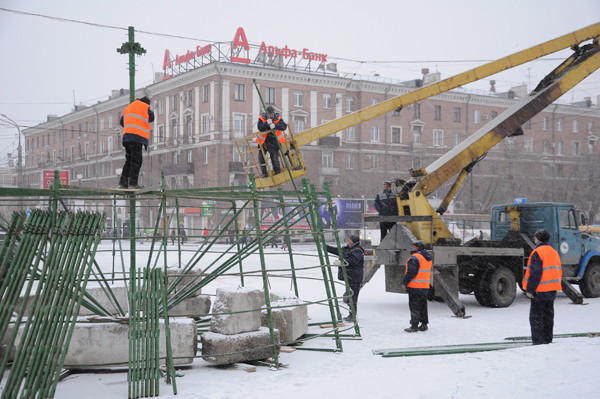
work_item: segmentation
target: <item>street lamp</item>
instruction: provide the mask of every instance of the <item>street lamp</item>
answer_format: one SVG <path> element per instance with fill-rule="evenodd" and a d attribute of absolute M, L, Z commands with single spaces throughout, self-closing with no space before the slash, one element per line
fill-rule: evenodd
<path fill-rule="evenodd" d="M 18 132 L 18 138 L 19 142 L 18 147 L 18 180 L 17 184 L 20 189 L 23 185 L 22 164 L 21 155 L 21 134 L 19 125 L 14 121 L 8 117 L 4 114 L 0 114 L 1 116 L 5 118 L 9 121 L 17 128 Z"/>

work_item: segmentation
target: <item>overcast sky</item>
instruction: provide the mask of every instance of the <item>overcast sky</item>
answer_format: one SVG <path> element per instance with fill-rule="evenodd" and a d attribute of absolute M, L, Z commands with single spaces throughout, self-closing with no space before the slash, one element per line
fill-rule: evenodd
<path fill-rule="evenodd" d="M 92 0 L 0 0 L 0 114 L 6 114 L 23 128 L 44 122 L 48 114 L 64 115 L 72 111 L 74 103 L 88 105 L 108 99 L 112 89 L 129 88 L 127 56 L 115 52 L 127 38 L 127 26 L 149 33 L 136 32 L 136 39 L 148 52 L 137 58 L 136 88 L 152 83 L 153 73 L 161 71 L 165 49 L 180 55 L 208 42 L 231 42 L 238 27 L 243 27 L 250 43 L 295 48 L 307 48 L 312 52 L 328 54 L 328 62 L 337 62 L 339 71 L 407 80 L 420 78 L 422 68 L 438 71 L 445 78 L 600 21 L 600 0 L 572 0 L 568 2 L 553 0 L 449 0 L 407 1 L 400 0 L 340 1 L 261 1 L 223 0 L 216 2 L 185 0 L 162 1 Z M 535 85 L 571 52 L 563 52 L 469 85 L 468 89 L 490 89 L 489 79 L 496 79 L 496 91 L 506 91 L 519 84 Z M 594 104 L 600 92 L 600 72 L 596 71 L 562 99 L 569 102 L 591 97 Z M 6 153 L 16 151 L 17 129 L 0 126 L 0 165 L 5 163 Z M 62 20 L 11 12 L 6 9 L 54 17 Z M 161 34 L 180 36 L 185 38 L 168 37 Z"/>

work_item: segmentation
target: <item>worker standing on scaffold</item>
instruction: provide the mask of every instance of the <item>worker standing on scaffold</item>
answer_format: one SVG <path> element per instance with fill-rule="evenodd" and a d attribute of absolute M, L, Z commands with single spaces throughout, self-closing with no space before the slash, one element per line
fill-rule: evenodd
<path fill-rule="evenodd" d="M 279 113 L 275 113 L 274 106 L 267 106 L 267 114 L 261 114 L 258 121 L 257 126 L 259 131 L 268 133 L 258 135 L 255 141 L 258 143 L 259 151 L 258 157 L 261 170 L 261 178 L 268 177 L 266 162 L 263 154 L 268 152 L 270 157 L 275 174 L 279 174 L 281 170 L 279 159 L 279 146 L 277 142 L 284 144 L 285 140 L 284 132 L 287 128 L 287 124 L 283 120 Z"/>

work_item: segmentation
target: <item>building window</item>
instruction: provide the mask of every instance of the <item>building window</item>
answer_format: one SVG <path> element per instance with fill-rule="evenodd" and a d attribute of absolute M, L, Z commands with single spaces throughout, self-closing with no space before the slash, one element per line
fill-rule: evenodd
<path fill-rule="evenodd" d="M 594 125 L 593 121 L 589 121 L 588 126 L 588 132 L 589 134 L 593 134 Z"/>
<path fill-rule="evenodd" d="M 303 107 L 303 91 L 297 90 L 295 90 L 294 93 L 294 106 L 299 107 Z"/>
<path fill-rule="evenodd" d="M 164 114 L 164 98 L 163 100 L 162 98 L 158 100 L 158 114 L 160 115 Z"/>
<path fill-rule="evenodd" d="M 528 122 L 527 120 L 523 126 L 524 126 L 524 129 L 526 129 L 530 130 L 531 128 L 531 120 L 528 120 Z"/>
<path fill-rule="evenodd" d="M 346 140 L 350 141 L 354 141 L 356 139 L 355 136 L 355 128 L 353 125 L 346 130 Z"/>
<path fill-rule="evenodd" d="M 580 142 L 574 141 L 573 140 L 572 147 L 572 155 L 577 156 L 581 155 L 580 154 Z"/>
<path fill-rule="evenodd" d="M 513 148 L 514 150 L 514 145 L 515 139 L 512 137 L 508 137 L 510 138 L 506 138 L 505 143 L 506 149 L 512 150 Z"/>
<path fill-rule="evenodd" d="M 347 153 L 346 156 L 346 169 L 353 170 L 354 168 L 354 154 L 350 153 Z"/>
<path fill-rule="evenodd" d="M 193 105 L 193 91 L 191 88 L 187 93 L 187 106 L 190 107 Z"/>
<path fill-rule="evenodd" d="M 265 90 L 265 103 L 270 104 L 275 104 L 276 100 L 276 95 L 275 97 L 276 91 L 275 93 L 275 88 L 270 87 L 266 87 Z"/>
<path fill-rule="evenodd" d="M 441 120 L 441 106 L 438 105 L 434 105 L 434 120 Z"/>
<path fill-rule="evenodd" d="M 379 169 L 378 160 L 378 155 L 372 155 L 372 168 L 373 170 L 377 170 Z"/>
<path fill-rule="evenodd" d="M 414 105 L 413 103 L 413 118 L 420 118 L 420 105 L 419 103 L 415 103 Z"/>
<path fill-rule="evenodd" d="M 178 126 L 177 121 L 176 119 L 172 119 L 170 122 L 171 128 L 173 133 L 173 137 L 174 139 L 178 138 Z"/>
<path fill-rule="evenodd" d="M 479 123 L 480 121 L 480 117 L 479 110 L 473 110 L 473 123 Z"/>
<path fill-rule="evenodd" d="M 172 111 L 174 111 L 178 109 L 179 95 L 180 94 L 174 94 L 172 97 Z"/>
<path fill-rule="evenodd" d="M 550 148 L 549 142 L 548 140 L 544 140 L 543 143 L 543 148 L 542 152 L 546 154 L 549 152 L 549 148 Z"/>
<path fill-rule="evenodd" d="M 204 85 L 203 88 L 203 102 L 208 102 L 209 100 L 209 85 Z"/>
<path fill-rule="evenodd" d="M 454 107 L 453 110 L 453 121 L 456 122 L 461 122 L 461 108 L 459 107 Z"/>
<path fill-rule="evenodd" d="M 379 142 L 379 127 L 375 126 L 372 126 L 371 129 L 371 141 L 374 142 Z"/>
<path fill-rule="evenodd" d="M 372 98 L 370 101 L 371 106 L 375 105 L 379 103 L 379 100 L 376 98 Z"/>
<path fill-rule="evenodd" d="M 412 129 L 413 137 L 413 142 L 416 143 L 420 143 L 421 141 L 421 135 L 422 127 L 417 125 L 413 125 Z"/>
<path fill-rule="evenodd" d="M 564 142 L 562 141 L 560 141 L 556 144 L 558 144 L 557 154 L 560 155 L 564 154 L 563 153 L 564 146 Z"/>
<path fill-rule="evenodd" d="M 323 151 L 322 154 L 322 167 L 325 168 L 332 168 L 333 166 L 333 152 L 331 151 Z"/>
<path fill-rule="evenodd" d="M 172 164 L 174 165 L 178 164 L 178 155 L 177 151 L 173 151 L 175 152 L 172 152 Z"/>
<path fill-rule="evenodd" d="M 392 127 L 391 130 L 391 142 L 394 143 L 401 143 L 401 128 L 399 127 Z"/>
<path fill-rule="evenodd" d="M 557 121 L 557 131 L 562 132 L 563 130 L 563 118 L 558 118 Z"/>
<path fill-rule="evenodd" d="M 304 120 L 300 119 L 295 119 L 294 122 L 294 133 L 299 133 L 303 131 L 304 131 Z"/>
<path fill-rule="evenodd" d="M 573 125 L 572 129 L 573 133 L 578 133 L 579 131 L 579 125 L 578 120 L 574 119 L 576 120 L 573 120 Z"/>
<path fill-rule="evenodd" d="M 548 129 L 548 124 L 549 118 L 547 117 L 543 117 L 543 121 L 542 130 L 547 131 Z"/>
<path fill-rule="evenodd" d="M 208 188 L 209 186 L 209 179 L 202 179 L 202 188 Z"/>
<path fill-rule="evenodd" d="M 491 111 L 490 116 L 491 114 L 491 119 L 492 119 L 496 118 L 498 114 L 497 113 L 496 111 Z"/>
<path fill-rule="evenodd" d="M 164 142 L 164 125 L 163 127 L 162 125 L 158 127 L 158 142 Z"/>
<path fill-rule="evenodd" d="M 353 112 L 355 111 L 355 107 L 354 98 L 350 96 L 347 96 L 346 99 L 346 111 L 349 112 Z"/>
<path fill-rule="evenodd" d="M 525 137 L 527 138 L 524 138 L 524 150 L 525 152 L 532 153 L 533 151 L 533 138 L 529 137 Z"/>
<path fill-rule="evenodd" d="M 187 136 L 190 142 L 193 135 L 193 120 L 191 116 L 188 116 L 186 122 L 187 120 Z"/>
<path fill-rule="evenodd" d="M 202 133 L 206 133 L 209 132 L 209 124 L 210 122 L 209 115 L 203 115 L 202 118 Z"/>
<path fill-rule="evenodd" d="M 245 85 L 243 84 L 234 84 L 234 100 L 239 101 L 245 101 Z"/>
<path fill-rule="evenodd" d="M 439 147 L 443 146 L 443 131 L 441 130 L 434 130 L 433 133 L 434 137 L 434 141 L 433 142 L 434 146 L 438 146 Z"/>
<path fill-rule="evenodd" d="M 240 138 L 244 136 L 245 134 L 244 123 L 244 119 L 245 121 L 244 115 L 236 114 L 234 114 L 233 123 L 234 121 L 234 138 Z"/>
<path fill-rule="evenodd" d="M 90 130 L 89 129 L 89 122 L 87 121 L 85 122 L 86 128 L 85 128 L 86 130 L 86 134 L 89 134 Z"/>
<path fill-rule="evenodd" d="M 400 157 L 398 156 L 392 156 L 392 170 L 396 171 L 400 170 Z"/>
<path fill-rule="evenodd" d="M 562 164 L 558 164 L 557 167 L 557 177 L 563 177 L 563 169 L 564 169 Z"/>
<path fill-rule="evenodd" d="M 461 133 L 454 133 L 454 146 L 458 146 L 460 144 L 461 140 Z"/>
<path fill-rule="evenodd" d="M 111 128 L 113 127 L 113 116 L 111 115 L 109 115 L 108 120 L 108 127 Z"/>
<path fill-rule="evenodd" d="M 204 147 L 203 150 L 203 164 L 208 164 L 208 147 Z"/>
<path fill-rule="evenodd" d="M 104 152 L 104 142 L 102 139 L 100 142 L 100 154 L 103 154 Z"/>
<path fill-rule="evenodd" d="M 332 107 L 332 95 L 329 93 L 324 93 L 323 96 L 323 108 L 326 109 L 331 109 Z"/>

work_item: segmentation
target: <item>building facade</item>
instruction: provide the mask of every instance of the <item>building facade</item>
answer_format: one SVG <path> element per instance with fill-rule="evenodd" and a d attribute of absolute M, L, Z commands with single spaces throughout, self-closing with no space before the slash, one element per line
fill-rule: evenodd
<path fill-rule="evenodd" d="M 276 108 L 294 134 L 416 89 L 422 83 L 420 79 L 406 83 L 385 81 L 379 78 L 353 79 L 329 72 L 306 72 L 283 66 L 275 67 L 262 64 L 213 61 L 166 79 L 160 74 L 151 85 L 136 93 L 137 98 L 147 94 L 151 97 L 151 107 L 155 113 L 149 148 L 144 157 L 140 183 L 148 187 L 159 185 L 163 171 L 168 189 L 203 188 L 247 185 L 248 181 L 234 141 L 255 132 L 262 106 L 254 80 L 265 103 Z M 476 94 L 461 90 L 447 92 L 350 128 L 301 148 L 310 182 L 319 186 L 328 181 L 333 195 L 348 198 L 372 198 L 380 190 L 382 181 L 409 177 L 409 169 L 428 165 L 514 104 L 523 93 L 523 87 L 507 93 Z M 595 213 L 599 205 L 600 161 L 600 109 L 587 101 L 573 105 L 553 104 L 523 126 L 524 135 L 506 139 L 491 150 L 477 166 L 456 200 L 456 211 L 466 213 L 488 213 L 493 204 L 513 202 L 514 198 L 525 197 L 529 201 L 553 201 L 574 202 L 580 209 Z M 70 184 L 102 188 L 116 187 L 124 159 L 119 120 L 129 101 L 128 91 L 113 91 L 109 99 L 87 107 L 78 107 L 67 115 L 49 116 L 47 122 L 25 130 L 24 183 L 30 187 L 41 187 L 41 170 L 58 169 L 70 171 Z M 451 186 L 450 182 L 431 195 L 442 198 Z"/>

